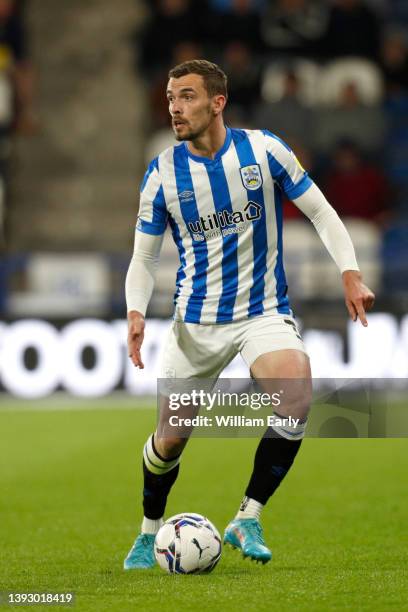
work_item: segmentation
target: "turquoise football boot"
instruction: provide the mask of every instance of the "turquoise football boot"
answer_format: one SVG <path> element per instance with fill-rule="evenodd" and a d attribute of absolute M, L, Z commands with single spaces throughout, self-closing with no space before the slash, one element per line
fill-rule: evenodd
<path fill-rule="evenodd" d="M 258 520 L 253 518 L 247 519 L 234 519 L 226 528 L 224 536 L 224 544 L 229 544 L 236 548 L 241 548 L 244 558 L 249 557 L 257 562 L 267 563 L 272 558 L 272 554 L 265 544 L 263 536 L 262 528 Z"/>
<path fill-rule="evenodd" d="M 136 539 L 129 553 L 124 561 L 124 570 L 137 569 L 149 569 L 155 566 L 155 561 L 154 548 L 155 534 L 145 534 L 141 533 Z"/>

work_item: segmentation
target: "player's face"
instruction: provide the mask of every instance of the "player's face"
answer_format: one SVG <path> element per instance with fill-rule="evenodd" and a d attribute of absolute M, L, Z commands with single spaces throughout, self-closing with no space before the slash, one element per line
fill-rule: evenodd
<path fill-rule="evenodd" d="M 167 96 L 169 104 L 169 111 L 172 118 L 172 126 L 177 140 L 181 141 L 188 140 L 193 140 L 203 134 L 208 128 L 215 115 L 213 111 L 213 101 L 208 95 L 202 76 L 194 74 L 190 74 L 179 78 L 170 78 L 167 89 Z"/>

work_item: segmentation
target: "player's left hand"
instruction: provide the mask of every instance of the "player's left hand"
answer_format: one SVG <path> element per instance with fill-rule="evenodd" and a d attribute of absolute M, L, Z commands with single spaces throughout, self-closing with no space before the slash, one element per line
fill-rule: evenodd
<path fill-rule="evenodd" d="M 372 308 L 375 300 L 375 295 L 362 281 L 362 274 L 358 271 L 348 270 L 342 273 L 345 302 L 351 318 L 354 322 L 359 318 L 363 326 L 367 327 L 368 323 L 366 317 L 366 312 Z"/>

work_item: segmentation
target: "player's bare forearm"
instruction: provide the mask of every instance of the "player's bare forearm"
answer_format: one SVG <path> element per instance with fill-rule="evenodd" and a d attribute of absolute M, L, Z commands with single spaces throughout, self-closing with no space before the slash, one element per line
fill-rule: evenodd
<path fill-rule="evenodd" d="M 144 338 L 145 318 L 143 314 L 137 311 L 128 311 L 128 354 L 135 366 L 143 370 L 144 366 L 141 356 L 141 348 Z"/>
<path fill-rule="evenodd" d="M 345 301 L 350 317 L 354 322 L 359 318 L 362 324 L 365 328 L 368 324 L 366 317 L 366 312 L 372 308 L 375 300 L 375 295 L 363 282 L 361 272 L 354 270 L 345 270 L 342 275 L 344 293 Z"/>

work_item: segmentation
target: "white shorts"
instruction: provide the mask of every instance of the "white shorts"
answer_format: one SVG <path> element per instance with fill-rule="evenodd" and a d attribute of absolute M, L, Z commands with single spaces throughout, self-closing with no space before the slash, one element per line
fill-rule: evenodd
<path fill-rule="evenodd" d="M 295 321 L 292 316 L 280 314 L 272 314 L 224 324 L 201 324 L 173 321 L 164 349 L 159 378 L 217 378 L 239 352 L 249 368 L 260 355 L 270 352 L 285 349 L 292 349 L 299 350 L 307 354 Z"/>

